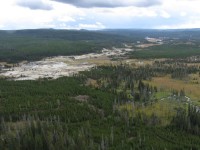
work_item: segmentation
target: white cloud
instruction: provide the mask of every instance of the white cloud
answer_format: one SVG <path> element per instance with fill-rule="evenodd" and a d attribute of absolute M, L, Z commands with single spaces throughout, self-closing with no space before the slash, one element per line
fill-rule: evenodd
<path fill-rule="evenodd" d="M 94 23 L 96 24 L 80 24 L 78 25 L 78 29 L 90 29 L 94 30 L 99 29 L 104 29 L 105 27 L 102 23 L 98 22 Z"/>
<path fill-rule="evenodd" d="M 154 17 L 158 16 L 157 12 L 149 8 L 144 8 L 128 7 L 121 7 L 119 8 L 114 8 L 110 10 L 111 9 L 106 8 L 92 9 L 94 14 L 95 13 L 103 17 L 103 16 L 111 18 L 113 17 L 114 18 L 116 17 L 117 19 L 122 18 L 123 20 L 123 18 L 140 17 Z M 90 10 L 88 10 L 88 13 L 92 11 Z"/>
<path fill-rule="evenodd" d="M 188 14 L 185 12 L 181 12 L 180 15 L 182 17 L 184 17 Z"/>
<path fill-rule="evenodd" d="M 99 7 L 106 8 L 125 7 L 129 6 L 144 7 L 148 7 L 152 6 L 159 5 L 161 4 L 161 0 L 53 0 L 56 1 L 73 5 L 78 7 L 87 8 Z"/>
<path fill-rule="evenodd" d="M 16 5 L 16 1 L 14 0 L 10 0 L 7 2 L 1 2 L 0 9 L 0 20 L 1 26 L 0 28 L 5 29 L 13 29 L 34 28 L 51 28 L 49 27 L 57 28 L 57 24 L 58 24 L 62 22 L 66 23 L 67 22 L 75 22 L 76 20 L 75 18 L 80 16 L 84 16 L 84 12 L 75 7 L 48 1 L 53 7 L 53 10 L 48 10 L 48 11 L 40 9 L 38 10 L 34 10 Z M 67 7 L 67 12 L 66 10 Z"/>
<path fill-rule="evenodd" d="M 47 2 L 44 0 L 25 0 L 27 1 L 21 0 L 17 0 L 16 4 L 23 7 L 27 7 L 27 8 L 35 10 L 39 9 L 46 10 L 51 10 L 52 9 L 52 5 L 51 5 Z"/>
<path fill-rule="evenodd" d="M 199 19 L 200 21 L 200 10 L 199 8 L 200 4 L 200 0 L 152 0 L 115 0 L 101 1 L 101 3 L 109 4 L 110 2 L 110 7 L 104 8 L 106 7 L 89 7 L 90 4 L 94 5 L 99 5 L 100 0 L 76 0 L 76 2 L 87 2 L 87 8 L 81 7 L 76 7 L 75 0 L 62 0 L 65 1 L 71 1 L 72 5 L 65 3 L 56 2 L 55 0 L 6 0 L 0 2 L 0 29 L 11 29 L 34 28 L 78 28 L 94 29 L 109 28 L 176 28 L 183 28 L 187 27 L 196 28 L 200 28 Z M 156 3 L 151 7 L 146 7 L 147 3 L 152 4 Z M 114 2 L 121 4 L 117 6 L 124 6 L 122 7 L 114 7 L 118 4 L 114 4 Z M 25 6 L 19 5 L 19 1 Z M 155 5 L 158 1 L 160 5 Z M 139 3 L 142 6 L 143 3 L 143 7 L 139 7 Z"/>
<path fill-rule="evenodd" d="M 60 16 L 60 18 L 59 16 L 57 20 L 61 22 L 72 22 L 70 21 L 74 22 L 77 21 L 73 18 L 68 16 Z"/>
<path fill-rule="evenodd" d="M 164 18 L 170 18 L 171 17 L 170 14 L 165 11 L 161 11 L 161 12 L 160 16 Z"/>
<path fill-rule="evenodd" d="M 156 28 L 163 29 L 181 29 L 179 28 L 184 29 L 195 28 L 199 28 L 200 26 L 200 21 L 198 20 L 192 20 L 194 21 L 190 21 L 183 23 L 171 25 L 164 25 L 156 27 Z"/>

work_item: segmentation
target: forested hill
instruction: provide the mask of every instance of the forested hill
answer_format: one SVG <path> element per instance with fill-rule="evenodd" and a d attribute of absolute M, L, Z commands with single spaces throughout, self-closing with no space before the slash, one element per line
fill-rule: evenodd
<path fill-rule="evenodd" d="M 103 32 L 92 31 L 86 30 L 65 30 L 47 29 L 28 29 L 24 30 L 14 30 L 6 31 L 4 30 L 0 31 L 0 36 L 2 35 L 8 37 L 29 37 L 36 38 L 55 39 L 61 39 L 73 41 L 80 40 L 94 40 L 92 41 L 99 40 L 112 40 L 114 41 L 119 40 L 123 40 L 121 39 L 127 40 L 127 38 L 121 35 L 115 34 L 110 34 Z"/>
<path fill-rule="evenodd" d="M 67 30 L 61 29 L 63 30 L 49 29 L 26 29 L 22 30 L 0 30 L 0 37 L 33 37 L 37 38 L 56 39 L 62 39 L 74 41 L 77 40 L 93 40 L 93 41 L 97 40 L 101 40 L 106 41 L 106 40 L 119 41 L 125 41 L 129 40 L 138 39 L 137 40 L 141 38 L 143 39 L 148 36 L 157 38 L 162 37 L 174 38 L 187 39 L 189 38 L 194 39 L 200 39 L 200 29 L 170 29 L 166 30 L 162 29 L 114 29 L 96 30 L 92 31 L 88 30 Z"/>
<path fill-rule="evenodd" d="M 100 51 L 104 48 L 118 47 L 122 47 L 124 43 L 136 43 L 137 41 L 146 42 L 145 37 L 166 38 L 170 41 L 170 39 L 179 39 L 178 43 L 179 42 L 185 42 L 193 40 L 197 43 L 197 50 L 194 51 L 199 51 L 198 48 L 200 36 L 200 29 L 176 30 L 143 30 L 129 29 L 101 30 L 97 31 L 79 30 L 66 30 L 44 29 L 29 29 L 25 30 L 12 30 L 6 31 L 4 30 L 0 30 L 0 61 L 12 62 L 16 63 L 21 61 L 26 60 L 30 61 L 39 60 L 45 57 L 48 57 L 62 55 L 77 55 Z M 165 55 L 160 56 L 165 58 Z M 196 54 L 195 52 L 190 55 Z M 168 45 L 170 43 L 164 43 Z M 138 55 L 133 54 L 137 57 Z"/>
<path fill-rule="evenodd" d="M 139 40 L 143 39 L 148 36 L 149 37 L 159 38 L 160 37 L 176 38 L 183 39 L 196 39 L 194 40 L 200 39 L 200 29 L 196 28 L 197 29 L 109 29 L 101 30 L 100 32 L 113 34 L 125 36 L 131 38 L 133 40 Z"/>
<path fill-rule="evenodd" d="M 110 48 L 114 46 L 120 46 L 124 42 L 130 42 L 130 38 L 123 36 L 124 35 L 109 34 L 102 32 L 91 31 L 83 30 L 65 30 L 43 29 L 31 29 L 29 30 L 20 30 L 0 31 L 0 61 L 14 62 L 18 62 L 24 60 L 38 60 L 45 57 L 55 56 L 62 55 L 76 55 L 94 52 L 98 52 L 104 48 Z"/>

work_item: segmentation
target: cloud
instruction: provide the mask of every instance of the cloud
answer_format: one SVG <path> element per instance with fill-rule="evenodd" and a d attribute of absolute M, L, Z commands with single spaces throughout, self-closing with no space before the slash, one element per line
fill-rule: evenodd
<path fill-rule="evenodd" d="M 155 28 L 162 29 L 186 29 L 195 28 L 199 28 L 200 26 L 200 21 L 199 20 L 200 18 L 197 18 L 193 20 L 192 19 L 187 21 L 183 22 L 180 23 L 180 22 L 176 24 L 168 25 L 162 25 Z"/>
<path fill-rule="evenodd" d="M 72 29 L 79 29 L 83 28 L 90 29 L 113 28 L 191 28 L 195 28 L 200 27 L 200 12 L 199 8 L 200 4 L 200 0 L 6 0 L 0 2 L 0 29 L 7 29 L 42 28 Z"/>
<path fill-rule="evenodd" d="M 55 1 L 60 2 L 73 5 L 79 7 L 87 8 L 96 7 L 103 7 L 107 8 L 122 7 L 132 6 L 141 7 L 149 7 L 157 5 L 159 5 L 161 4 L 161 0 L 52 0 Z"/>
<path fill-rule="evenodd" d="M 171 17 L 170 14 L 165 11 L 162 10 L 160 16 L 167 19 Z"/>
<path fill-rule="evenodd" d="M 25 0 L 20 0 L 15 3 L 18 5 L 24 7 L 26 7 L 33 10 L 39 10 L 37 9 L 44 10 L 51 10 L 54 8 L 48 3 L 46 3 L 41 0 L 29 0 L 23 1 Z"/>
<path fill-rule="evenodd" d="M 91 29 L 89 30 L 93 29 L 92 30 L 100 29 L 104 29 L 105 27 L 102 23 L 98 22 L 94 23 L 96 24 L 79 24 L 78 27 L 80 29 Z"/>
<path fill-rule="evenodd" d="M 163 3 L 159 0 L 138 0 L 135 2 L 135 6 L 140 7 L 149 7 L 157 5 L 161 5 Z M 133 5 L 134 5 L 134 4 L 133 3 Z"/>

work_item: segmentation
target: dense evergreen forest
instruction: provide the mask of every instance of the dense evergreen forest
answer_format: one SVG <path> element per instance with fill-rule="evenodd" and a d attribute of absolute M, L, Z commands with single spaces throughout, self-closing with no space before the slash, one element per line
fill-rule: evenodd
<path fill-rule="evenodd" d="M 143 38 L 147 36 L 149 37 L 153 37 L 157 38 L 162 37 L 166 37 L 174 39 L 181 39 L 186 40 L 190 39 L 191 40 L 195 40 L 200 39 L 199 35 L 200 29 L 167 29 L 169 30 L 161 29 L 107 29 L 99 31 L 101 32 L 113 34 L 126 36 L 136 40 L 140 40 L 145 39 Z"/>
<path fill-rule="evenodd" d="M 128 37 L 117 35 L 112 35 L 104 33 L 101 33 L 83 30 L 79 31 L 74 30 L 65 30 L 43 29 L 39 29 L 37 30 L 28 30 L 6 31 L 0 31 L 0 60 L 10 62 L 14 62 L 14 63 L 25 60 L 33 61 L 34 60 L 39 60 L 45 57 L 57 56 L 62 55 L 76 55 L 89 53 L 94 52 L 98 52 L 104 48 L 111 48 L 114 46 L 122 46 L 123 41 L 131 41 Z"/>
<path fill-rule="evenodd" d="M 102 31 L 38 29 L 39 30 L 26 30 L 0 31 L 0 73 L 15 69 L 10 66 L 20 66 L 19 62 L 25 60 L 29 61 L 40 60 L 43 58 L 64 55 L 77 55 L 89 53 L 98 53 L 104 48 L 114 49 L 116 47 L 124 49 L 128 48 L 133 49 L 122 56 L 112 57 L 103 56 L 103 59 L 95 57 L 89 61 L 93 64 L 95 60 L 107 62 L 103 65 L 100 63 L 89 70 L 80 72 L 69 77 L 62 77 L 57 79 L 47 78 L 40 78 L 37 80 L 14 81 L 11 77 L 0 76 L 0 149 L 4 150 L 63 150 L 67 149 L 72 150 L 177 150 L 200 150 L 200 102 L 199 98 L 200 68 L 200 29 L 180 30 L 100 30 Z M 149 42 L 146 37 L 162 39 L 162 43 L 156 42 Z M 73 64 L 81 66 L 90 62 L 85 62 L 87 58 L 83 60 L 79 60 Z M 143 43 L 144 47 L 140 47 Z"/>
<path fill-rule="evenodd" d="M 34 60 L 39 60 L 45 57 L 57 56 L 62 55 L 76 55 L 89 53 L 94 52 L 98 52 L 105 48 L 120 47 L 124 47 L 123 43 L 128 43 L 128 44 L 133 46 L 133 48 L 137 50 L 129 55 L 132 58 L 182 58 L 195 55 L 200 55 L 199 41 L 200 37 L 199 34 L 200 30 L 196 29 L 184 30 L 102 30 L 98 31 L 76 30 L 65 30 L 43 29 L 39 29 L 35 30 L 20 30 L 0 31 L 0 60 L 3 61 L 16 63 L 25 60 L 33 61 Z M 149 43 L 144 39 L 147 37 L 161 38 L 164 39 L 164 44 L 159 46 L 148 47 L 141 51 L 137 51 L 138 48 L 134 46 L 138 41 L 142 43 Z M 189 41 L 193 44 L 187 45 L 185 41 Z"/>
<path fill-rule="evenodd" d="M 184 90 L 176 91 L 172 89 L 168 94 L 174 100 L 164 100 L 177 104 L 173 109 L 176 113 L 171 116 L 171 111 L 167 111 L 164 118 L 155 113 L 148 114 L 143 111 L 144 109 L 159 103 L 162 101 L 159 95 L 163 90 L 148 84 L 147 81 L 151 81 L 153 77 L 161 77 L 168 74 L 172 78 L 183 79 L 190 74 L 199 72 L 199 68 L 194 64 L 187 65 L 178 60 L 174 64 L 167 61 L 157 61 L 152 65 L 147 65 L 140 67 L 133 67 L 125 64 L 95 67 L 89 71 L 85 71 L 71 77 L 65 77 L 54 80 L 42 79 L 34 81 L 16 81 L 0 79 L 0 115 L 1 119 L 0 124 L 0 149 L 7 149 L 11 150 L 22 149 L 73 149 L 97 149 L 101 150 L 112 149 L 126 150 L 127 149 L 155 149 L 159 150 L 163 149 L 192 149 L 196 150 L 200 149 L 200 134 L 199 130 L 200 124 L 200 113 L 198 108 L 192 104 L 185 103 L 185 94 Z M 166 119 L 170 121 L 166 124 L 162 124 Z"/>

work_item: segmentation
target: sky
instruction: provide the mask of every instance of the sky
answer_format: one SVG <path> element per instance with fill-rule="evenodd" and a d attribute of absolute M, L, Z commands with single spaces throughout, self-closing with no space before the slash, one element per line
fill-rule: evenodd
<path fill-rule="evenodd" d="M 68 29 L 86 29 L 90 30 L 107 29 L 168 29 L 191 28 L 200 28 L 200 0 L 2 0 L 0 3 L 0 30 L 32 29 L 43 28 Z"/>

